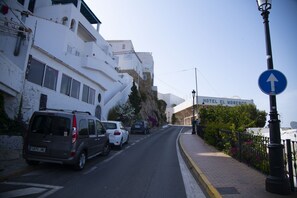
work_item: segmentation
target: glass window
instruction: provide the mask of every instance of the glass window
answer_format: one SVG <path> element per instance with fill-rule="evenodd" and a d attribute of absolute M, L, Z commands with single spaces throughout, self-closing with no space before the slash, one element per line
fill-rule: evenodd
<path fill-rule="evenodd" d="M 64 94 L 69 96 L 70 94 L 71 82 L 71 78 L 68 76 L 64 74 L 63 73 L 62 79 L 60 92 Z"/>
<path fill-rule="evenodd" d="M 89 91 L 89 87 L 85 85 L 83 85 L 83 92 L 82 101 L 87 102 L 88 102 L 88 96 L 89 92 L 88 94 Z"/>
<path fill-rule="evenodd" d="M 70 131 L 70 120 L 69 118 L 61 117 L 56 117 L 52 120 L 54 121 L 52 122 L 56 124 L 52 124 L 52 134 L 56 136 L 68 136 Z"/>
<path fill-rule="evenodd" d="M 20 4 L 24 5 L 24 0 L 17 0 Z"/>
<path fill-rule="evenodd" d="M 70 119 L 68 118 L 57 116 L 44 116 L 40 115 L 35 117 L 34 118 L 30 132 L 35 133 L 44 134 L 48 134 L 56 136 L 68 136 L 70 131 Z"/>
<path fill-rule="evenodd" d="M 100 134 L 104 134 L 105 132 L 105 130 L 101 123 L 101 121 L 100 123 L 97 119 L 96 122 L 96 129 L 98 136 Z"/>
<path fill-rule="evenodd" d="M 79 135 L 88 135 L 88 130 L 87 121 L 84 119 L 83 119 L 79 121 Z"/>
<path fill-rule="evenodd" d="M 89 135 L 95 135 L 95 124 L 94 120 L 90 119 L 88 121 Z"/>
<path fill-rule="evenodd" d="M 95 100 L 95 90 L 91 88 L 86 85 L 84 85 L 83 88 L 83 94 L 82 99 L 83 101 L 88 103 L 90 104 L 94 104 Z"/>
<path fill-rule="evenodd" d="M 56 90 L 57 79 L 58 75 L 58 71 L 48 66 L 46 68 L 46 72 L 44 82 L 44 87 L 46 87 L 53 90 Z"/>
<path fill-rule="evenodd" d="M 73 79 L 72 82 L 71 93 L 71 97 L 73 97 L 79 99 L 80 87 L 80 82 L 77 81 Z"/>
<path fill-rule="evenodd" d="M 95 90 L 91 88 L 89 88 L 89 94 L 88 103 L 93 104 L 94 104 L 95 98 Z"/>
<path fill-rule="evenodd" d="M 27 69 L 27 74 L 26 79 L 31 82 L 39 85 L 42 86 L 44 72 L 45 64 L 42 63 L 37 60 L 36 60 L 32 58 L 30 61 L 30 64 L 28 64 Z"/>

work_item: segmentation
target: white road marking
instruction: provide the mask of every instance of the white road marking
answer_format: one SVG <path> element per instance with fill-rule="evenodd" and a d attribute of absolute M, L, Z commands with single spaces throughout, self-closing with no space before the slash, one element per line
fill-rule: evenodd
<path fill-rule="evenodd" d="M 201 189 L 197 183 L 197 182 L 189 170 L 182 157 L 179 150 L 178 141 L 180 134 L 179 132 L 179 134 L 176 141 L 176 149 L 180 166 L 180 168 L 182 175 L 186 192 L 187 196 L 187 198 L 206 198 L 206 197 Z M 181 130 L 180 133 L 182 130 L 181 128 Z"/>
<path fill-rule="evenodd" d="M 45 198 L 50 195 L 63 188 L 62 186 L 57 186 L 42 184 L 29 183 L 17 182 L 3 182 L 3 184 L 11 185 L 15 185 L 30 186 L 29 188 L 15 190 L 6 192 L 0 193 L 0 197 L 2 198 L 7 197 L 5 198 L 22 196 L 33 194 L 40 193 L 44 191 L 48 191 L 37 198 Z M 25 193 L 27 194 L 24 194 Z"/>
<path fill-rule="evenodd" d="M 27 188 L 19 189 L 15 190 L 7 191 L 9 192 L 0 193 L 0 197 L 3 198 L 10 198 L 15 197 L 26 196 L 28 195 L 41 193 L 47 190 L 48 189 L 42 188 L 33 187 L 29 187 Z"/>
<path fill-rule="evenodd" d="M 90 173 L 97 169 L 97 166 L 93 166 L 93 167 L 83 173 L 85 175 Z"/>

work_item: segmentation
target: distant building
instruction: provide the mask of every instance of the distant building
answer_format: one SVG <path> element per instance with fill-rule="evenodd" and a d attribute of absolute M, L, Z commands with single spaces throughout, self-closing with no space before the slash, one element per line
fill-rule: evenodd
<path fill-rule="evenodd" d="M 174 107 L 184 102 L 185 102 L 185 100 L 179 97 L 169 93 L 166 94 L 158 93 L 158 98 L 159 100 L 163 100 L 165 101 L 167 105 L 166 110 L 166 114 L 167 122 L 170 123 L 171 123 L 172 119 L 173 111 Z"/>
<path fill-rule="evenodd" d="M 208 106 L 218 106 L 216 105 L 228 106 L 232 107 L 244 104 L 254 104 L 253 100 L 242 99 L 232 98 L 209 97 L 205 96 L 198 96 L 198 105 L 194 100 L 196 110 L 194 108 L 194 113 L 195 119 L 199 118 L 199 113 L 198 115 L 197 109 L 202 108 Z M 193 100 L 188 100 L 174 107 L 173 108 L 172 113 L 173 115 L 174 113 L 178 123 L 177 124 L 187 125 L 191 125 L 191 121 L 193 117 Z"/>
<path fill-rule="evenodd" d="M 155 88 L 153 87 L 154 79 L 154 62 L 153 58 L 152 53 L 148 52 L 135 52 L 132 41 L 130 40 L 108 40 L 108 42 L 112 48 L 113 55 L 117 57 L 118 61 L 118 66 L 117 70 L 120 72 L 125 72 L 132 76 L 136 84 L 139 89 L 147 89 L 155 91 Z"/>

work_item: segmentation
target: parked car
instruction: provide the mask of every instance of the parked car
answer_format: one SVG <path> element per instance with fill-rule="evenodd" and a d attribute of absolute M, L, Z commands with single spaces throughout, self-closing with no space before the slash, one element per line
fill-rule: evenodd
<path fill-rule="evenodd" d="M 149 126 L 147 121 L 141 120 L 139 120 L 137 121 L 132 124 L 130 132 L 133 134 L 134 133 L 141 133 L 146 134 L 150 132 L 149 130 Z"/>
<path fill-rule="evenodd" d="M 104 126 L 106 130 L 109 135 L 109 141 L 111 145 L 116 146 L 120 149 L 122 149 L 123 145 L 123 144 L 128 143 L 129 139 L 129 133 L 124 126 L 122 122 L 118 121 L 102 121 L 102 123 Z"/>
<path fill-rule="evenodd" d="M 24 137 L 23 157 L 27 162 L 30 165 L 38 164 L 40 162 L 47 162 L 74 165 L 75 168 L 80 170 L 84 168 L 86 160 L 96 156 L 100 154 L 104 155 L 108 155 L 110 150 L 108 135 L 100 120 L 93 116 L 89 112 L 85 112 L 62 110 L 49 109 L 45 110 L 34 112 L 30 120 L 29 127 Z"/>

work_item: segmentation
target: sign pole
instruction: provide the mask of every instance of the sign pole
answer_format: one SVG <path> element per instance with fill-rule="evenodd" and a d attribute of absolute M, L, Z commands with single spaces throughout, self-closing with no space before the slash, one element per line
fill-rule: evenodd
<path fill-rule="evenodd" d="M 284 161 L 283 150 L 284 146 L 281 144 L 280 131 L 280 120 L 278 119 L 278 115 L 276 102 L 276 98 L 275 94 L 269 95 L 270 105 L 270 116 L 269 125 L 270 141 L 268 146 L 269 150 L 269 161 L 270 171 L 269 175 L 266 179 L 266 190 L 269 192 L 286 195 L 286 194 L 290 194 L 290 190 L 289 181 L 286 175 L 285 176 Z M 269 25 L 268 17 L 270 12 L 266 10 L 262 12 L 262 16 L 264 21 L 265 34 L 266 44 L 267 66 L 269 70 L 273 70 L 273 63 L 272 56 L 271 43 Z"/>

